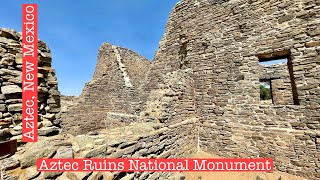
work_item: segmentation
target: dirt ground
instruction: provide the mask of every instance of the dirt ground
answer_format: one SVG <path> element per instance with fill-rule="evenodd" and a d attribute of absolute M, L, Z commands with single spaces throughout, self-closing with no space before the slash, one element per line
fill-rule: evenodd
<path fill-rule="evenodd" d="M 280 180 L 280 176 L 282 180 L 307 180 L 307 179 L 297 176 L 292 175 L 287 173 L 276 171 L 272 173 L 265 173 L 245 172 L 194 172 L 188 172 L 184 173 L 186 178 L 186 180 Z M 205 152 L 200 152 L 198 153 L 193 155 L 192 157 L 197 158 L 220 158 L 216 156 Z"/>

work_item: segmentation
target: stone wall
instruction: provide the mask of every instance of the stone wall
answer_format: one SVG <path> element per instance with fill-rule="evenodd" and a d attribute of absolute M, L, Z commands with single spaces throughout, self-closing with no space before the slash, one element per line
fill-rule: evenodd
<path fill-rule="evenodd" d="M 179 71 L 175 71 L 165 74 L 163 84 L 158 84 L 158 89 L 151 91 L 146 102 L 146 104 L 140 118 L 144 121 L 159 122 L 166 124 L 172 124 L 183 121 L 183 120 L 195 117 L 195 104 L 194 83 L 192 77 L 192 69 L 186 69 Z"/>
<path fill-rule="evenodd" d="M 172 11 L 163 37 L 153 62 L 149 66 L 147 61 L 140 61 L 141 57 L 128 50 L 105 44 L 100 48 L 97 67 L 93 80 L 87 84 L 77 106 L 72 109 L 65 119 L 67 132 L 79 133 L 97 129 L 118 123 L 131 121 L 154 122 L 162 123 L 166 126 L 182 122 L 189 118 L 197 118 L 200 122 L 195 126 L 199 129 L 198 142 L 200 148 L 221 156 L 236 157 L 274 157 L 276 169 L 312 179 L 320 178 L 319 166 L 320 122 L 320 21 L 320 3 L 315 0 L 196 0 L 181 0 Z M 274 99 L 272 104 L 263 104 L 260 100 L 259 79 L 272 78 Z M 288 65 L 261 67 L 258 62 L 262 59 L 273 59 L 288 57 Z M 138 60 L 129 65 L 125 63 L 135 55 Z M 107 124 L 102 122 L 105 116 L 110 116 L 106 120 Z"/>
<path fill-rule="evenodd" d="M 99 49 L 98 60 L 93 78 L 90 82 L 85 85 L 84 89 L 75 106 L 63 114 L 63 131 L 74 134 L 78 134 L 103 128 L 105 127 L 117 125 L 118 122 L 107 118 L 107 113 L 112 112 L 126 114 L 138 115 L 140 113 L 143 104 L 146 100 L 146 96 L 143 90 L 143 84 L 149 68 L 149 61 L 136 53 L 130 50 L 123 48 L 114 46 L 105 42 Z"/>
<path fill-rule="evenodd" d="M 319 27 L 320 5 L 318 1 L 312 0 L 277 1 L 261 0 L 231 0 L 227 1 L 191 0 L 182 0 L 176 5 L 171 14 L 167 25 L 165 34 L 160 43 L 160 47 L 152 64 L 145 91 L 151 94 L 157 90 L 161 84 L 165 84 L 165 74 L 180 71 L 191 68 L 193 81 L 194 97 L 189 99 L 190 103 L 195 98 L 195 111 L 193 116 L 198 117 L 201 123 L 200 144 L 203 149 L 222 155 L 236 157 L 257 157 L 261 156 L 275 158 L 275 164 L 277 169 L 313 179 L 320 177 L 319 167 L 320 109 L 320 31 Z M 260 105 L 259 80 L 261 78 L 259 58 L 275 58 L 285 56 L 289 57 L 292 69 L 288 68 L 289 77 L 282 81 L 275 80 L 276 87 L 280 84 L 285 86 L 277 89 L 296 89 L 296 96 L 299 103 L 293 103 L 294 91 L 286 91 L 287 95 L 276 95 L 275 104 L 281 105 Z M 298 104 L 290 106 L 285 104 Z"/>
<path fill-rule="evenodd" d="M 120 172 L 66 172 L 42 173 L 35 171 L 36 159 L 39 158 L 129 158 L 127 157 L 136 158 L 146 157 L 151 158 L 170 158 L 187 157 L 197 151 L 198 144 L 197 131 L 197 119 L 189 119 L 182 122 L 176 123 L 169 126 L 158 123 L 137 123 L 129 125 L 100 131 L 96 135 L 84 134 L 76 136 L 57 136 L 49 138 L 40 138 L 39 142 L 27 144 L 25 150 L 21 151 L 9 158 L 0 161 L 0 165 L 3 171 L 0 171 L 0 175 L 4 171 L 11 170 L 5 179 L 17 177 L 22 180 L 27 179 L 53 179 L 62 180 L 71 179 L 76 180 L 89 179 L 93 180 L 102 179 L 121 179 L 125 180 L 138 179 L 167 179 L 178 180 L 181 178 L 174 178 L 173 173 L 158 173 L 138 172 L 132 173 Z"/>
<path fill-rule="evenodd" d="M 21 57 L 22 49 L 22 41 L 21 34 L 9 29 L 0 28 L 0 141 L 11 139 L 17 139 L 21 142 L 22 120 L 22 55 Z M 39 40 L 38 43 L 38 55 L 39 61 L 38 66 L 38 86 L 39 98 L 38 102 L 39 110 L 39 134 L 41 136 L 47 135 L 58 132 L 60 122 L 55 119 L 59 118 L 60 106 L 60 94 L 58 90 L 58 85 L 55 72 L 51 65 L 52 58 L 49 49 L 45 43 Z"/>

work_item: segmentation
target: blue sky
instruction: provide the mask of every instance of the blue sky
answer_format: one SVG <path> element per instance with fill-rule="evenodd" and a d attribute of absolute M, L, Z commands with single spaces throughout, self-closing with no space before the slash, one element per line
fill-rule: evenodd
<path fill-rule="evenodd" d="M 278 64 L 287 63 L 288 59 L 277 59 L 279 60 L 274 60 L 270 61 L 260 62 L 261 65 L 267 66 L 274 65 Z"/>
<path fill-rule="evenodd" d="M 108 42 L 113 44 L 131 49 L 152 61 L 155 52 L 158 48 L 158 44 L 165 30 L 165 26 L 170 13 L 174 5 L 180 0 L 95 0 L 89 1 L 43 0 L 39 1 L 33 0 L 26 1 L 20 0 L 7 0 L 1 3 L 0 10 L 2 15 L 0 19 L 0 27 L 11 28 L 21 32 L 21 8 L 23 3 L 38 3 L 39 7 L 39 38 L 47 43 L 52 52 L 53 62 L 52 66 L 56 69 L 59 83 L 59 90 L 65 95 L 79 95 L 85 83 L 91 80 L 95 68 L 98 48 L 104 42 Z"/>

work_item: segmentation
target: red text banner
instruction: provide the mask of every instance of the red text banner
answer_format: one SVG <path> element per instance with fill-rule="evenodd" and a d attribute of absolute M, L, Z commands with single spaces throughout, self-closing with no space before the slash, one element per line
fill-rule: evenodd
<path fill-rule="evenodd" d="M 273 160 L 264 158 L 248 159 L 148 159 L 145 158 L 141 159 L 37 159 L 37 171 L 50 172 L 80 171 L 87 172 L 97 171 L 120 172 L 171 172 L 194 171 L 199 171 L 203 172 L 210 171 L 229 171 L 250 172 L 248 171 L 257 172 L 273 172 Z"/>
<path fill-rule="evenodd" d="M 35 142 L 39 139 L 37 137 L 38 133 L 37 129 L 38 125 L 38 8 L 37 4 L 23 4 L 22 7 L 22 58 L 23 62 L 22 83 L 22 102 L 23 100 L 22 113 L 23 122 L 22 141 L 25 142 Z"/>

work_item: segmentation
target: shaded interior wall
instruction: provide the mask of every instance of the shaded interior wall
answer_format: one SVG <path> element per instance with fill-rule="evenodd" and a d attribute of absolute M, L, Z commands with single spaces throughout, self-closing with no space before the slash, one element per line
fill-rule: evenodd
<path fill-rule="evenodd" d="M 0 140 L 17 139 L 20 143 L 22 139 L 22 62 L 22 39 L 21 34 L 16 32 L 15 30 L 0 28 Z M 56 119 L 60 118 L 59 111 L 60 113 L 60 93 L 58 90 L 58 84 L 55 71 L 51 66 L 52 59 L 50 50 L 44 42 L 39 40 L 38 43 L 38 95 L 39 131 L 39 135 L 49 135 L 44 132 L 53 132 L 57 133 L 60 121 Z"/>
<path fill-rule="evenodd" d="M 200 118 L 201 124 L 200 143 L 202 148 L 220 155 L 250 157 L 262 156 L 267 157 L 277 157 L 275 164 L 277 169 L 315 179 L 319 174 L 319 161 L 318 154 L 319 148 L 320 110 L 319 47 L 320 43 L 319 14 L 319 2 L 312 0 L 277 1 L 255 0 L 257 1 L 235 0 L 223 2 L 200 0 L 196 1 L 184 0 L 177 4 L 171 14 L 167 26 L 166 32 L 160 44 L 160 48 L 151 67 L 151 73 L 148 77 L 147 91 L 151 91 L 164 81 L 163 74 L 188 67 L 192 69 L 195 90 L 196 108 L 195 116 Z M 275 55 L 284 51 L 289 51 L 293 67 L 293 76 L 297 89 L 300 105 L 289 106 L 275 105 L 264 106 L 260 105 L 259 81 L 259 56 L 265 54 Z"/>
<path fill-rule="evenodd" d="M 106 120 L 108 111 L 127 114 L 139 114 L 142 105 L 146 98 L 143 91 L 141 91 L 141 87 L 147 73 L 149 64 L 148 60 L 129 50 L 105 43 L 99 48 L 98 60 L 95 72 L 92 81 L 86 84 L 83 91 L 78 100 L 76 105 L 67 112 L 63 114 L 64 119 L 63 126 L 63 130 L 73 134 L 78 134 L 103 128 L 107 126 L 112 126 L 118 123 L 107 119 Z"/>

